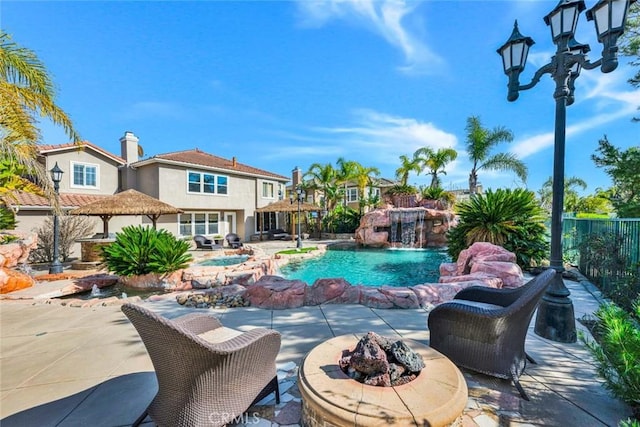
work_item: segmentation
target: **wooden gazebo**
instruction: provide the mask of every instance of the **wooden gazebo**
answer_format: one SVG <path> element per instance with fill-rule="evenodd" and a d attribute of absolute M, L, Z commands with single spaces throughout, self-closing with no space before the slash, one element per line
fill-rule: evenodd
<path fill-rule="evenodd" d="M 108 222 L 113 216 L 134 215 L 146 215 L 152 222 L 154 229 L 156 228 L 156 222 L 161 215 L 182 213 L 182 210 L 143 193 L 130 189 L 99 200 L 69 211 L 69 214 L 78 215 L 99 216 L 103 222 L 103 232 L 105 237 L 109 235 L 108 226 Z"/>
<path fill-rule="evenodd" d="M 291 216 L 298 211 L 298 204 L 295 200 L 292 204 L 289 199 L 283 199 L 269 204 L 263 207 L 256 209 L 256 214 L 261 214 L 274 212 L 278 213 L 282 212 L 287 213 Z M 300 212 L 318 212 L 322 210 L 322 208 L 316 205 L 304 202 L 300 202 Z M 262 240 L 263 231 L 267 231 L 263 229 L 265 223 L 264 218 L 260 223 L 260 229 L 258 230 L 260 235 L 260 240 Z M 291 232 L 292 238 L 296 234 L 294 221 L 290 221 L 292 229 Z"/>

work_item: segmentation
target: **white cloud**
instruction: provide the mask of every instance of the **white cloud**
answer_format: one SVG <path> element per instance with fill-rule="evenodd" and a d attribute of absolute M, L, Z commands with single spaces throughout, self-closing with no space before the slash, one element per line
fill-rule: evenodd
<path fill-rule="evenodd" d="M 303 26 L 318 28 L 335 19 L 343 20 L 356 25 L 362 25 L 382 37 L 390 44 L 401 51 L 405 59 L 405 65 L 398 68 L 403 72 L 410 74 L 425 74 L 433 71 L 444 64 L 444 60 L 409 30 L 405 24 L 404 19 L 412 13 L 419 3 L 415 1 L 395 0 L 335 0 L 317 1 L 299 0 L 297 4 Z"/>

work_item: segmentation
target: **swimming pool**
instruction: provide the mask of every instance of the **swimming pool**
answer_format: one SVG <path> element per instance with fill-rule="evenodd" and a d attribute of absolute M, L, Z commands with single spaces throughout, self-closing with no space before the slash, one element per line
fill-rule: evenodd
<path fill-rule="evenodd" d="M 353 285 L 379 286 L 383 285 L 396 286 L 412 286 L 417 284 L 438 282 L 439 274 L 439 265 L 444 262 L 452 262 L 445 249 L 407 250 L 377 250 L 369 249 L 335 250 L 328 249 L 324 256 L 305 260 L 293 260 L 281 268 L 281 275 L 288 279 L 296 279 L 304 281 L 310 285 L 318 278 L 343 278 Z"/>

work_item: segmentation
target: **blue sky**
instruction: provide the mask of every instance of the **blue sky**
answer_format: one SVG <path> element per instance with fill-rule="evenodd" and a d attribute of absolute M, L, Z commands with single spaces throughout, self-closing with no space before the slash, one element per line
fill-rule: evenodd
<path fill-rule="evenodd" d="M 516 139 L 498 150 L 515 152 L 529 167 L 528 189 L 538 190 L 553 170 L 554 84 L 548 75 L 533 89 L 521 93 L 517 102 L 507 102 L 507 82 L 497 50 L 510 35 L 516 18 L 522 33 L 536 40 L 520 82 L 527 83 L 537 68 L 549 61 L 555 49 L 543 17 L 556 6 L 557 1 L 280 1 L 125 2 L 63 1 L 36 2 L 4 0 L 0 3 L 0 25 L 20 44 L 34 50 L 45 63 L 58 88 L 58 104 L 71 116 L 82 137 L 120 155 L 119 139 L 127 130 L 136 133 L 147 156 L 194 147 L 287 176 L 296 165 L 305 170 L 314 162 L 333 163 L 339 157 L 378 167 L 384 176 L 392 179 L 401 154 L 411 155 L 420 146 L 451 147 L 459 151 L 458 160 L 449 166 L 443 180 L 445 188 L 466 188 L 470 165 L 464 148 L 466 118 L 477 114 L 485 127 L 505 126 L 513 131 Z M 608 75 L 597 70 L 583 71 L 576 83 L 576 102 L 567 111 L 566 176 L 578 176 L 589 183 L 586 193 L 611 185 L 609 178 L 589 160 L 605 133 L 614 145 L 625 148 L 640 145 L 640 124 L 630 122 L 640 104 L 640 92 L 625 82 L 636 71 L 622 59 L 620 67 Z M 522 186 L 513 174 L 481 171 L 478 176 L 485 188 Z M 592 46 L 591 60 L 601 57 L 594 27 L 582 14 L 575 38 Z M 68 142 L 63 132 L 46 122 L 42 123 L 44 143 L 53 144 Z M 429 176 L 411 176 L 410 184 L 429 184 Z"/>

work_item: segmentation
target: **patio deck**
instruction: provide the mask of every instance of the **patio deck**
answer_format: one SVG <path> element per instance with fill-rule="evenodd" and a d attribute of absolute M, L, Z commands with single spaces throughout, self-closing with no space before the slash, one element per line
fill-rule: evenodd
<path fill-rule="evenodd" d="M 0 300 L 0 422 L 1 426 L 122 426 L 131 424 L 155 395 L 157 386 L 151 362 L 135 330 L 118 307 L 76 308 L 50 304 Z M 592 359 L 582 343 L 562 344 L 546 340 L 534 334 L 531 325 L 527 339 L 527 352 L 538 361 L 538 365 L 529 365 L 520 380 L 532 399 L 528 402 L 522 400 L 514 386 L 506 381 L 462 370 L 469 387 L 469 399 L 460 426 L 614 426 L 632 414 L 628 406 L 610 396 L 597 377 Z M 427 311 L 373 309 L 357 305 L 325 305 L 285 310 L 264 310 L 251 307 L 209 311 L 226 326 L 243 330 L 253 327 L 273 328 L 282 334 L 282 347 L 278 357 L 283 397 L 280 406 L 269 400 L 258 411 L 260 418 L 257 424 L 249 417 L 246 425 L 272 426 L 296 425 L 299 419 L 299 394 L 295 385 L 295 368 L 307 352 L 320 343 L 332 337 L 345 334 L 361 335 L 371 330 L 391 337 L 405 337 L 428 344 Z M 567 281 L 577 318 L 597 310 L 599 294 L 587 284 Z M 180 316 L 190 311 L 170 300 L 143 304 L 168 317 Z M 577 322 L 578 329 L 585 329 Z"/>

